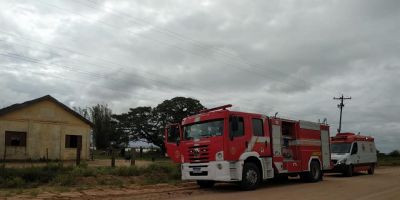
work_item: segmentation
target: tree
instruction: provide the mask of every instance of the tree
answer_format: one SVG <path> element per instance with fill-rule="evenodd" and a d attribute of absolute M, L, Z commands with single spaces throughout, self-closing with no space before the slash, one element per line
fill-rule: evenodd
<path fill-rule="evenodd" d="M 78 113 L 85 118 L 91 121 L 90 113 L 89 112 L 89 108 L 75 107 L 73 107 L 73 110 Z"/>
<path fill-rule="evenodd" d="M 164 151 L 165 149 L 163 141 L 164 131 L 165 127 L 169 124 L 174 123 L 180 123 L 184 118 L 198 113 L 205 108 L 200 102 L 199 100 L 191 98 L 180 97 L 176 97 L 169 100 L 165 100 L 154 109 L 154 121 L 158 124 L 155 128 L 156 133 L 155 134 L 156 137 L 154 139 L 158 142 L 154 144 L 160 147 Z"/>
<path fill-rule="evenodd" d="M 205 107 L 197 100 L 192 98 L 176 97 L 170 100 L 166 100 L 154 108 L 150 107 L 141 107 L 131 108 L 128 113 L 123 113 L 119 115 L 115 115 L 115 118 L 118 122 L 118 128 L 129 134 L 129 138 L 132 140 L 144 140 L 153 144 L 161 148 L 162 151 L 166 150 L 163 144 L 164 132 L 164 128 L 170 123 L 180 123 L 183 118 L 197 113 Z"/>
<path fill-rule="evenodd" d="M 388 155 L 392 157 L 400 157 L 400 153 L 399 150 L 395 150 L 391 152 L 388 154 Z"/>
<path fill-rule="evenodd" d="M 91 120 L 94 125 L 93 130 L 93 137 L 95 145 L 98 149 L 105 149 L 109 147 L 111 138 L 110 136 L 113 131 L 112 128 L 111 121 L 112 113 L 111 109 L 109 109 L 107 105 L 103 105 L 97 104 L 97 105 L 90 108 L 89 109 L 90 116 Z"/>

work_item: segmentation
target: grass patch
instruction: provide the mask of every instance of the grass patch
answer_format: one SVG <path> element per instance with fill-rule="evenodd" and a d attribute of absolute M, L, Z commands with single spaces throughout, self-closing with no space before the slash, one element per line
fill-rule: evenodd
<path fill-rule="evenodd" d="M 145 184 L 168 183 L 173 183 L 179 181 L 181 176 L 179 165 L 168 162 L 155 162 L 146 167 L 138 167 L 134 166 L 130 167 L 118 167 L 114 168 L 108 167 L 89 167 L 86 165 L 82 165 L 75 167 L 65 167 L 56 164 L 40 167 L 16 168 L 0 168 L 0 188 L 34 188 L 43 185 L 47 185 L 60 187 L 73 186 L 81 187 L 99 185 L 111 185 L 119 187 L 130 184 Z"/>
<path fill-rule="evenodd" d="M 378 157 L 378 165 L 383 166 L 400 166 L 400 157 L 384 156 L 380 157 Z"/>

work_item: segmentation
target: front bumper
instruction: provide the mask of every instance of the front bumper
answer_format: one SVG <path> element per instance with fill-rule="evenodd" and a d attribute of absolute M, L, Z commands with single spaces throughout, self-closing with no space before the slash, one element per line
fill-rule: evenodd
<path fill-rule="evenodd" d="M 182 163 L 182 180 L 205 180 L 222 181 L 226 182 L 235 181 L 241 181 L 241 176 L 240 171 L 241 173 L 242 167 L 241 162 L 216 161 L 212 161 L 207 163 Z"/>
<path fill-rule="evenodd" d="M 346 170 L 347 166 L 346 164 L 342 163 L 343 164 L 338 164 L 334 165 L 334 167 L 330 170 L 328 171 L 331 172 L 342 172 Z"/>

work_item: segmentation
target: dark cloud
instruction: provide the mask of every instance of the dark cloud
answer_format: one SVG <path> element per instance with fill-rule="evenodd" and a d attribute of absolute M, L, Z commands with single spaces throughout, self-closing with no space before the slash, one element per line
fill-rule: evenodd
<path fill-rule="evenodd" d="M 375 136 L 379 149 L 385 152 L 395 149 L 400 149 L 399 122 L 400 105 L 397 101 L 399 88 L 400 62 L 398 55 L 400 51 L 399 27 L 400 11 L 399 1 L 353 1 L 349 2 L 329 1 L 318 2 L 314 1 L 193 1 L 180 0 L 174 1 L 34 1 L 19 0 L 15 1 L 0 1 L 0 66 L 0 107 L 49 94 L 54 96 L 70 106 L 87 106 L 99 103 L 107 104 L 116 112 L 125 112 L 128 108 L 143 105 L 155 105 L 166 99 L 181 95 L 199 99 L 208 107 L 231 103 L 235 105 L 235 109 L 272 115 L 276 112 L 281 116 L 316 121 L 327 117 L 334 133 L 337 127 L 338 110 L 332 97 L 344 94 L 354 98 L 346 103 L 343 128 L 347 130 Z"/>

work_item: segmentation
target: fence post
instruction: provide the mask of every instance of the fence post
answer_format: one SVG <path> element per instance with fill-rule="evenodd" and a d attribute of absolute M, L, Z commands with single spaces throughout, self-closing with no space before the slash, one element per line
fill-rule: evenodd
<path fill-rule="evenodd" d="M 48 152 L 48 148 L 46 148 L 46 160 L 47 166 L 49 163 L 49 159 Z"/>
<path fill-rule="evenodd" d="M 111 167 L 114 168 L 115 166 L 115 153 L 113 152 L 115 152 L 113 147 L 112 149 L 111 147 Z"/>
<path fill-rule="evenodd" d="M 143 156 L 143 148 L 144 147 L 140 146 L 140 158 L 144 157 Z"/>
<path fill-rule="evenodd" d="M 7 145 L 5 143 L 4 148 L 3 161 L 3 166 L 5 169 L 6 163 L 6 149 Z"/>
<path fill-rule="evenodd" d="M 77 148 L 76 159 L 76 165 L 79 166 L 80 165 L 81 157 L 81 147 L 78 146 Z"/>
<path fill-rule="evenodd" d="M 135 148 L 131 148 L 131 166 L 135 166 Z"/>
<path fill-rule="evenodd" d="M 92 161 L 94 161 L 94 150 L 92 149 L 90 149 L 90 156 Z"/>

